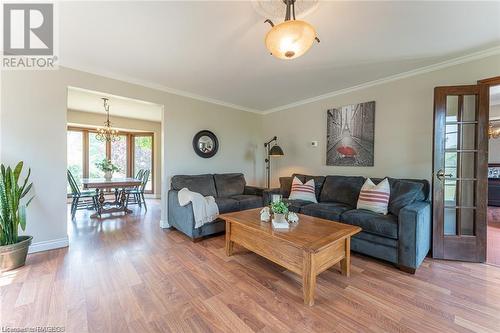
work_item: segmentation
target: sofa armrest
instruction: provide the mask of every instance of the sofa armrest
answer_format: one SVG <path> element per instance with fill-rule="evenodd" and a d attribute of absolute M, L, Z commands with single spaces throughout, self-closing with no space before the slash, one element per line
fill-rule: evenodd
<path fill-rule="evenodd" d="M 411 270 L 418 268 L 431 248 L 432 223 L 431 214 L 431 206 L 429 202 L 421 201 L 410 204 L 400 210 L 399 217 L 398 240 L 398 264 L 403 268 L 408 268 Z"/>
<path fill-rule="evenodd" d="M 263 191 L 264 193 L 265 188 L 261 187 L 251 186 L 245 186 L 243 195 L 244 194 L 247 195 L 252 195 L 263 196 Z"/>
<path fill-rule="evenodd" d="M 195 224 L 194 216 L 192 206 L 192 202 L 184 206 L 180 206 L 178 199 L 178 190 L 169 190 L 168 195 L 168 221 L 170 225 L 186 234 L 191 237 L 193 237 L 193 232 Z"/>
<path fill-rule="evenodd" d="M 272 188 L 268 189 L 265 189 L 263 192 L 263 202 L 264 206 L 266 206 L 270 204 L 272 200 L 272 195 L 275 194 L 281 194 L 280 188 Z"/>

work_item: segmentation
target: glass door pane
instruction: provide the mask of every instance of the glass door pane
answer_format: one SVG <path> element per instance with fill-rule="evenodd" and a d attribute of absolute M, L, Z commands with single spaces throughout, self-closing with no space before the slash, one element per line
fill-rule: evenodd
<path fill-rule="evenodd" d="M 477 158 L 476 139 L 477 131 L 476 108 L 475 96 L 459 95 L 448 95 L 446 101 L 446 119 L 444 145 L 445 150 L 444 155 L 444 194 L 444 235 L 449 236 L 474 235 L 475 224 L 476 197 L 475 196 L 477 183 L 475 179 Z"/>
<path fill-rule="evenodd" d="M 67 130 L 67 168 L 72 174 L 76 181 L 80 185 L 81 183 L 81 178 L 83 178 L 83 131 L 73 131 Z M 67 188 L 68 193 L 71 193 L 71 189 L 68 183 Z"/>
<path fill-rule="evenodd" d="M 128 155 L 127 142 L 127 135 L 120 135 L 120 140 L 111 143 L 111 159 L 112 163 L 119 167 L 121 169 L 113 174 L 113 177 L 119 178 L 123 178 L 127 177 L 127 171 L 128 173 L 127 166 Z"/>
<path fill-rule="evenodd" d="M 96 137 L 96 133 L 91 132 L 89 135 L 89 178 L 104 178 L 104 173 L 97 168 L 95 164 L 101 161 L 106 158 L 106 142 L 99 141 Z"/>
<path fill-rule="evenodd" d="M 150 136 L 134 136 L 134 176 L 140 170 L 150 170 L 150 176 L 145 188 L 146 191 L 153 191 L 152 183 L 153 161 L 153 136 L 149 135 Z"/>

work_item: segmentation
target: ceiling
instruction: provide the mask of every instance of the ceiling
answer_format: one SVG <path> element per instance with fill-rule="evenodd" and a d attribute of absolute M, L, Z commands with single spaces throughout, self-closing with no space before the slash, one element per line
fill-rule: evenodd
<path fill-rule="evenodd" d="M 162 106 L 153 103 L 97 92 L 78 88 L 70 87 L 68 90 L 68 98 L 67 105 L 68 109 L 85 112 L 102 114 L 104 122 L 105 113 L 103 105 L 103 101 L 101 98 L 105 97 L 109 99 L 109 108 L 110 116 L 119 116 L 128 118 L 160 122 L 162 117 Z"/>
<path fill-rule="evenodd" d="M 500 45 L 500 2 L 357 2 L 320 2 L 318 8 L 304 18 L 316 27 L 321 42 L 300 58 L 289 61 L 275 59 L 266 52 L 263 40 L 269 27 L 251 3 L 242 1 L 200 2 L 72 2 L 59 2 L 60 63 L 65 66 L 153 86 L 187 95 L 233 105 L 241 109 L 262 112 L 299 101 L 434 64 L 466 54 Z"/>

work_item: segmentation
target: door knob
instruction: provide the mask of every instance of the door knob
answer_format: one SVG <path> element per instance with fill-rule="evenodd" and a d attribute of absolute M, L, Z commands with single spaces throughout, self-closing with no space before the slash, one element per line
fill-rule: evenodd
<path fill-rule="evenodd" d="M 447 178 L 451 178 L 453 176 L 450 172 L 450 174 L 445 174 L 443 170 L 442 169 L 437 172 L 437 178 L 441 180 L 446 177 Z"/>

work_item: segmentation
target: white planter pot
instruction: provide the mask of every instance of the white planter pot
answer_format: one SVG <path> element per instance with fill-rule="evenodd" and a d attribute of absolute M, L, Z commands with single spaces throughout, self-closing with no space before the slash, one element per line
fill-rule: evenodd
<path fill-rule="evenodd" d="M 113 173 L 112 171 L 106 171 L 104 175 L 105 180 L 109 181 L 110 180 L 112 179 Z"/>

